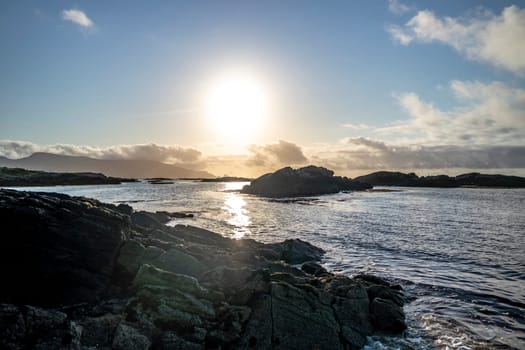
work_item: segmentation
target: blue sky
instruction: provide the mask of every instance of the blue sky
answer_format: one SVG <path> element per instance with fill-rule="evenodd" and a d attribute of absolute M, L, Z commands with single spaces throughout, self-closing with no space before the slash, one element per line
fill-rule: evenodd
<path fill-rule="evenodd" d="M 254 174 L 289 163 L 317 162 L 347 174 L 356 169 L 379 169 L 399 164 L 402 169 L 444 169 L 449 168 L 524 169 L 523 149 L 525 138 L 525 66 L 525 28 L 525 1 L 332 1 L 110 1 L 3 1 L 0 5 L 0 140 L 0 154 L 12 157 L 23 156 L 32 151 L 52 149 L 56 152 L 104 157 L 135 146 L 152 148 L 152 158 L 213 170 L 220 164 L 241 164 L 244 174 Z M 213 130 L 202 111 L 206 93 L 217 74 L 237 68 L 252 72 L 265 88 L 271 107 L 259 132 L 236 144 Z M 195 159 L 179 159 L 176 152 L 155 154 L 153 149 L 176 150 L 190 148 L 202 154 Z M 446 156 L 463 151 L 459 160 Z M 122 152 L 121 157 L 132 156 L 134 152 Z M 393 160 L 405 158 L 403 165 Z M 221 167 L 215 172 L 229 172 Z"/>

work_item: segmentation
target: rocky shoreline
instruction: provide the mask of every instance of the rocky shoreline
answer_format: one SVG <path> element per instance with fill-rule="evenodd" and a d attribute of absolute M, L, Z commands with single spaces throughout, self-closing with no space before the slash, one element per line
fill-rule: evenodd
<path fill-rule="evenodd" d="M 136 179 L 109 177 L 99 173 L 84 172 L 80 173 L 58 173 L 41 171 L 29 170 L 18 168 L 14 168 L 0 167 L 0 186 L 12 187 L 19 186 L 49 186 L 72 185 L 92 185 L 115 184 L 120 184 L 124 182 L 136 182 Z"/>
<path fill-rule="evenodd" d="M 525 178 L 521 177 L 496 174 L 467 173 L 455 176 L 442 175 L 424 176 L 420 177 L 414 173 L 405 173 L 386 171 L 380 171 L 355 178 L 354 180 L 374 186 L 391 186 L 414 187 L 427 187 L 446 188 L 463 187 L 508 188 L 525 188 Z"/>
<path fill-rule="evenodd" d="M 203 229 L 182 225 L 168 228 L 169 213 L 134 212 L 128 205 L 110 205 L 91 199 L 52 193 L 41 193 L 0 190 L 0 220 L 5 228 L 0 247 L 0 268 L 3 286 L 0 290 L 0 348 L 13 349 L 273 349 L 359 349 L 365 345 L 367 336 L 378 333 L 401 334 L 406 327 L 403 310 L 404 298 L 401 287 L 370 275 L 360 275 L 352 278 L 331 273 L 318 264 L 324 253 L 322 249 L 297 239 L 267 245 L 250 239 L 233 240 Z"/>

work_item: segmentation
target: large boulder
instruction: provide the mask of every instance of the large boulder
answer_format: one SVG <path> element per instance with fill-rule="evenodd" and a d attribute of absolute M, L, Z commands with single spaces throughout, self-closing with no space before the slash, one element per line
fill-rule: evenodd
<path fill-rule="evenodd" d="M 275 246 L 282 249 L 281 254 L 281 259 L 286 262 L 290 264 L 298 264 L 303 263 L 309 261 L 320 261 L 325 252 L 324 250 L 309 243 L 298 239 L 289 239 L 277 244 L 273 246 Z"/>
<path fill-rule="evenodd" d="M 43 306 L 55 306 L 86 302 L 94 302 L 100 299 L 110 286 L 116 259 L 122 243 L 127 239 L 129 232 L 129 216 L 121 213 L 118 207 L 101 203 L 95 200 L 52 193 L 41 193 L 23 192 L 0 189 L 0 221 L 3 225 L 0 248 L 0 274 L 2 278 L 2 288 L 0 288 L 0 298 L 2 302 Z"/>
<path fill-rule="evenodd" d="M 372 188 L 372 186 L 343 177 L 333 175 L 333 171 L 322 167 L 310 166 L 297 169 L 293 169 L 290 167 L 283 168 L 273 173 L 266 174 L 254 180 L 243 188 L 241 192 L 244 193 L 274 198 L 306 196 L 312 196 L 326 194 L 337 193 L 341 191 L 358 190 L 364 190 Z"/>

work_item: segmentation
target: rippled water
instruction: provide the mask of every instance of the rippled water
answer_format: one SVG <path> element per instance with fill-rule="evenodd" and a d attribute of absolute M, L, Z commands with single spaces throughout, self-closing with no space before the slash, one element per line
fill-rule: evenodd
<path fill-rule="evenodd" d="M 32 190 L 45 190 L 92 197 L 111 203 L 125 202 L 137 209 L 151 210 L 189 211 L 195 214 L 194 219 L 181 219 L 173 223 L 186 223 L 210 229 L 235 238 L 249 237 L 268 242 L 297 237 L 307 240 L 327 250 L 325 266 L 348 275 L 365 272 L 382 275 L 402 284 L 411 301 L 405 306 L 409 327 L 404 337 L 390 338 L 384 337 L 370 338 L 366 349 L 525 349 L 525 190 L 487 189 L 441 189 L 401 188 L 393 192 L 362 192 L 321 196 L 292 203 L 268 200 L 229 191 L 242 187 L 243 183 L 203 183 L 187 181 L 178 181 L 167 185 L 153 185 L 146 183 L 130 183 L 121 185 L 32 188 Z"/>

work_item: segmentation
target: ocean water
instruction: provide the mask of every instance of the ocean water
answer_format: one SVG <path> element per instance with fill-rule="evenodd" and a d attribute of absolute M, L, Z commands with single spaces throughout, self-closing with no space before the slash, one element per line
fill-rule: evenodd
<path fill-rule="evenodd" d="M 297 201 L 276 201 L 235 193 L 245 183 L 204 183 L 178 180 L 174 184 L 152 185 L 145 182 L 118 185 L 90 186 L 38 187 L 29 190 L 58 192 L 96 198 L 109 203 L 126 203 L 138 210 L 188 211 L 195 214 L 195 218 L 174 220 L 171 225 L 181 223 L 203 227 L 233 238 L 249 237 L 266 242 L 280 241 L 289 238 L 301 238 L 327 250 L 324 265 L 332 270 L 351 276 L 362 272 L 377 274 L 402 285 L 409 300 L 405 307 L 409 329 L 400 337 L 370 337 L 366 349 L 525 349 L 525 189 L 469 189 L 385 188 L 381 191 L 344 193 L 315 197 Z"/>

